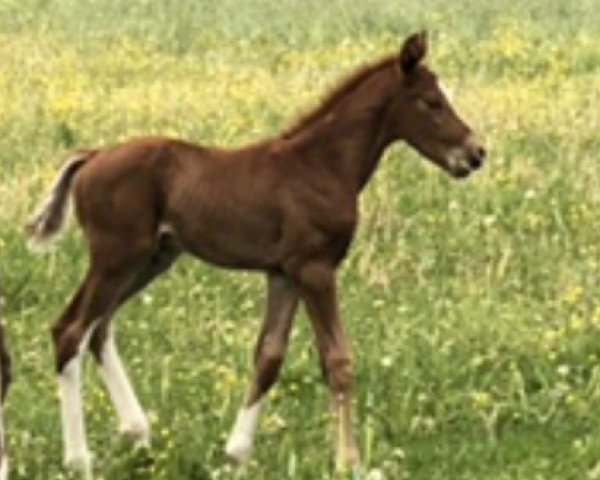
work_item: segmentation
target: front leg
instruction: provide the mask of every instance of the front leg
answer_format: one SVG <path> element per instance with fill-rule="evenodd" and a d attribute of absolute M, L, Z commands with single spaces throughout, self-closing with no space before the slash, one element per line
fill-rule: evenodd
<path fill-rule="evenodd" d="M 298 277 L 299 286 L 315 332 L 321 364 L 326 380 L 331 390 L 335 423 L 334 434 L 335 462 L 336 470 L 343 472 L 352 467 L 356 467 L 360 464 L 359 454 L 352 432 L 351 405 L 352 381 L 352 369 L 350 353 L 345 337 L 339 315 L 335 270 L 328 264 L 317 263 L 304 266 L 300 271 Z"/>
<path fill-rule="evenodd" d="M 258 422 L 263 398 L 276 381 L 283 362 L 294 317 L 298 303 L 298 294 L 295 288 L 286 277 L 279 275 L 269 275 L 268 280 L 267 308 L 264 321 L 256 347 L 255 356 L 255 373 L 246 402 L 238 414 L 237 419 L 226 446 L 226 452 L 229 457 L 240 463 L 246 461 L 251 454 L 254 437 Z"/>

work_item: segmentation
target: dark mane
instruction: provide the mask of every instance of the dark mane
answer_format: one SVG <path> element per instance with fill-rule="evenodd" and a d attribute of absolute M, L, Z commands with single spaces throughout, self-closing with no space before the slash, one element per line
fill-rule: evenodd
<path fill-rule="evenodd" d="M 283 131 L 281 138 L 289 138 L 295 135 L 319 119 L 325 116 L 343 99 L 352 92 L 368 78 L 375 73 L 388 67 L 394 63 L 399 61 L 397 53 L 383 58 L 374 63 L 368 64 L 360 68 L 345 78 L 328 93 L 317 107 L 308 113 L 299 118 Z"/>

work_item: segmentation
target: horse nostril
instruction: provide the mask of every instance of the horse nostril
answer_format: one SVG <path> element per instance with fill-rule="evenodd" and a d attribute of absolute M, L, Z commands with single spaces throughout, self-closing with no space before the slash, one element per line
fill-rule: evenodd
<path fill-rule="evenodd" d="M 484 159 L 486 155 L 486 151 L 484 147 L 480 146 L 474 146 L 471 151 L 468 155 L 468 163 L 472 169 L 476 169 L 480 168 L 483 163 Z"/>
<path fill-rule="evenodd" d="M 481 146 L 477 146 L 479 147 L 476 147 L 475 152 L 476 156 L 482 161 L 484 160 L 487 154 L 485 147 Z"/>
<path fill-rule="evenodd" d="M 468 158 L 468 162 L 469 164 L 472 169 L 476 169 L 480 168 L 483 162 L 483 157 L 480 156 L 476 154 L 470 154 Z"/>

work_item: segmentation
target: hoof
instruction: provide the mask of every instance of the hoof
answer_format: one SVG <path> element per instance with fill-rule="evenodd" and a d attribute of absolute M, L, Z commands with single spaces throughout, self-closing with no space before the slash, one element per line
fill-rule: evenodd
<path fill-rule="evenodd" d="M 146 449 L 150 448 L 150 431 L 147 422 L 140 422 L 138 423 L 121 426 L 119 430 L 120 435 L 127 440 L 132 443 L 135 449 Z"/>
<path fill-rule="evenodd" d="M 252 453 L 253 442 L 250 437 L 243 435 L 234 435 L 230 437 L 225 450 L 227 457 L 233 461 L 236 465 L 244 464 L 248 461 Z"/>
<path fill-rule="evenodd" d="M 238 413 L 235 424 L 231 433 L 225 449 L 226 455 L 237 464 L 245 464 L 251 455 L 253 448 L 254 433 L 256 429 L 258 422 L 261 406 L 261 402 L 257 401 L 254 405 L 241 409 Z"/>
<path fill-rule="evenodd" d="M 64 462 L 65 468 L 77 475 L 86 480 L 92 480 L 92 467 L 91 454 L 86 451 L 81 451 L 83 452 L 70 453 L 66 455 Z"/>
<path fill-rule="evenodd" d="M 360 473 L 361 470 L 360 455 L 357 448 L 352 447 L 340 452 L 339 452 L 336 458 L 336 471 L 343 474 L 349 472 L 356 473 Z"/>

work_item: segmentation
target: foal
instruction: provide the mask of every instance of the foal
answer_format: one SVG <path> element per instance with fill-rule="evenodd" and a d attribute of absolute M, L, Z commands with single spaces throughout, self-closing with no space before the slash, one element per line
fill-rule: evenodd
<path fill-rule="evenodd" d="M 351 361 L 339 313 L 335 270 L 346 255 L 358 220 L 358 196 L 372 174 L 388 144 L 402 139 L 454 177 L 464 177 L 481 165 L 486 152 L 469 128 L 459 119 L 440 88 L 435 74 L 423 63 L 427 48 L 426 34 L 414 34 L 406 40 L 400 52 L 360 70 L 342 83 L 317 109 L 277 137 L 237 150 L 214 149 L 168 138 L 145 138 L 106 148 L 79 152 L 65 165 L 44 207 L 28 227 L 33 240 L 41 241 L 54 235 L 62 227 L 68 194 L 73 189 L 76 214 L 89 245 L 90 267 L 77 292 L 52 329 L 61 394 L 66 464 L 91 476 L 80 392 L 80 366 L 82 353 L 89 347 L 96 359 L 120 420 L 121 432 L 142 445 L 149 441 L 148 422 L 129 383 L 116 348 L 110 324 L 111 316 L 121 305 L 169 267 L 182 251 L 221 267 L 265 272 L 267 280 L 266 316 L 256 345 L 254 378 L 225 450 L 236 460 L 244 460 L 250 454 L 262 400 L 277 378 L 298 304 L 303 301 L 312 322 L 323 372 L 331 391 L 336 423 L 335 464 L 340 471 L 360 461 L 351 430 Z"/>

